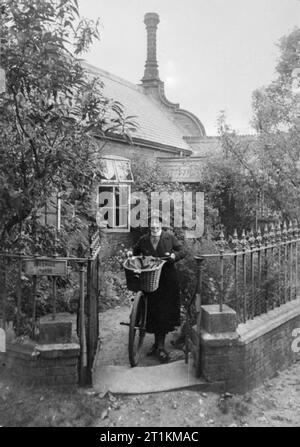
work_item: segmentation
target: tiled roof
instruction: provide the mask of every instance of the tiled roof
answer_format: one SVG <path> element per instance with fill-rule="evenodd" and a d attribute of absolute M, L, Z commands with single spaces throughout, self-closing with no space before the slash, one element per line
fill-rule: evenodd
<path fill-rule="evenodd" d="M 104 92 L 105 96 L 121 103 L 124 107 L 125 116 L 136 116 L 135 120 L 138 124 L 138 128 L 132 135 L 133 138 L 140 139 L 148 142 L 175 148 L 182 150 L 191 150 L 187 143 L 183 139 L 183 135 L 176 125 L 159 106 L 154 100 L 143 92 L 143 88 L 113 75 L 103 70 L 86 63 L 83 65 L 91 75 L 99 76 L 104 85 Z"/>

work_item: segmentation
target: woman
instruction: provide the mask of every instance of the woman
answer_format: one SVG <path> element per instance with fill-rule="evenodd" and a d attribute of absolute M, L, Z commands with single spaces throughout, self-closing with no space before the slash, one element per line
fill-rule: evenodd
<path fill-rule="evenodd" d="M 168 354 L 165 349 L 165 338 L 167 333 L 173 331 L 176 326 L 180 326 L 180 302 L 179 289 L 176 271 L 174 263 L 185 257 L 185 253 L 179 241 L 171 233 L 162 230 L 160 219 L 156 218 L 151 222 L 150 233 L 141 237 L 134 249 L 133 254 L 138 255 L 161 257 L 170 256 L 170 259 L 163 266 L 160 279 L 159 288 L 154 292 L 148 294 L 148 309 L 146 327 L 146 331 L 154 334 L 155 339 L 154 344 L 148 355 L 157 355 L 162 364 L 168 362 L 169 358 Z"/>

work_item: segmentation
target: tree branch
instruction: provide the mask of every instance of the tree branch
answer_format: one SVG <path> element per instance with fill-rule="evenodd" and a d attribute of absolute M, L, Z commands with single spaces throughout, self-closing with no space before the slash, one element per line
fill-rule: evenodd
<path fill-rule="evenodd" d="M 23 134 L 28 140 L 32 149 L 34 156 L 35 163 L 37 174 L 37 176 L 39 179 L 41 174 L 39 166 L 38 156 L 34 141 L 32 139 L 26 130 L 22 121 L 19 110 L 16 94 L 14 91 L 13 93 L 15 105 L 16 115 L 18 122 L 19 125 L 23 133 Z"/>

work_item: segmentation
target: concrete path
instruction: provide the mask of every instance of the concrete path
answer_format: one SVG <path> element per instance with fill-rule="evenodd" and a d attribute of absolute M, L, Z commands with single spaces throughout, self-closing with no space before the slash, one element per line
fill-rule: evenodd
<path fill-rule="evenodd" d="M 212 385 L 201 379 L 195 378 L 192 360 L 186 365 L 183 351 L 174 348 L 171 343 L 172 339 L 177 339 L 176 333 L 168 335 L 166 342 L 166 348 L 170 356 L 170 363 L 166 364 L 161 364 L 157 358 L 147 356 L 147 351 L 149 351 L 153 343 L 153 335 L 147 334 L 142 347 L 140 359 L 138 367 L 133 368 L 129 365 L 128 352 L 128 327 L 120 325 L 119 322 L 128 320 L 130 312 L 130 307 L 126 305 L 114 309 L 110 309 L 100 314 L 100 343 L 98 347 L 93 374 L 93 386 L 96 392 L 105 393 L 108 391 L 118 394 L 136 394 L 151 393 L 182 389 L 197 389 L 204 390 L 211 389 L 216 385 Z"/>
<path fill-rule="evenodd" d="M 222 391 L 224 384 L 211 384 L 200 378 L 200 380 L 194 376 L 194 369 L 190 361 L 187 365 L 183 359 L 172 363 L 153 366 L 131 368 L 131 367 L 115 365 L 96 365 L 93 374 L 93 386 L 95 390 L 100 393 L 104 393 L 108 392 L 119 394 L 140 394 L 185 389 Z"/>

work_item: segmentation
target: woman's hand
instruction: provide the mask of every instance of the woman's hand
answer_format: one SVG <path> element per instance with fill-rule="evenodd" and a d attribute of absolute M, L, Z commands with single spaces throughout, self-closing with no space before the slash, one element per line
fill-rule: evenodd
<path fill-rule="evenodd" d="M 166 251 L 165 256 L 169 256 L 169 260 L 168 260 L 169 262 L 172 261 L 174 262 L 176 258 L 176 255 L 173 253 L 169 254 L 171 253 L 167 252 Z"/>

